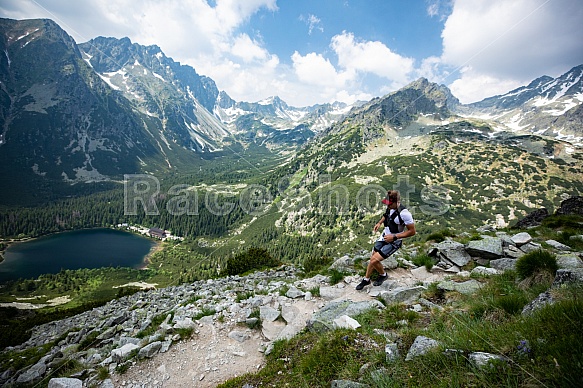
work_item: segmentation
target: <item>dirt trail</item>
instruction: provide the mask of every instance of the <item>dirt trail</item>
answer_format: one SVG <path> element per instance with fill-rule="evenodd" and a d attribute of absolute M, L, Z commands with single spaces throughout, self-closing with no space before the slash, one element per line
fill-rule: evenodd
<path fill-rule="evenodd" d="M 186 387 L 206 388 L 215 387 L 226 380 L 250 372 L 255 372 L 264 365 L 264 354 L 259 350 L 270 342 L 259 330 L 251 330 L 234 322 L 215 322 L 209 316 L 198 321 L 198 328 L 190 339 L 174 344 L 168 352 L 156 354 L 153 358 L 137 363 L 122 375 L 114 374 L 111 378 L 115 387 L 132 388 L 160 388 L 179 388 Z M 356 302 L 373 298 L 369 293 L 372 289 L 368 287 L 363 291 L 356 291 L 355 287 L 361 279 L 357 276 L 345 278 L 345 283 L 332 287 L 336 288 L 333 299 L 315 298 L 309 301 L 301 299 L 290 302 L 290 306 L 294 311 L 295 323 L 305 322 L 313 313 L 332 300 L 350 299 Z M 389 271 L 390 279 L 409 286 L 416 280 L 409 271 L 401 269 Z M 250 337 L 241 343 L 228 335 L 235 330 Z M 289 322 L 286 329 L 292 329 L 292 322 Z M 265 329 L 274 327 L 266 324 Z"/>

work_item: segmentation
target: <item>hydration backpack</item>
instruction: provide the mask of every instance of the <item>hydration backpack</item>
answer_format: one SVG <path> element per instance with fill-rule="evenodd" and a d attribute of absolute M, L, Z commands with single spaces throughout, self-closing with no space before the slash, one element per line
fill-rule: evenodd
<path fill-rule="evenodd" d="M 399 205 L 397 209 L 389 216 L 390 210 L 388 207 L 384 215 L 384 226 L 389 228 L 392 234 L 393 233 L 399 233 L 398 226 L 399 225 L 404 225 L 404 222 L 400 215 L 400 211 L 407 209 L 402 205 Z M 395 222 L 395 218 L 398 218 L 398 224 Z"/>

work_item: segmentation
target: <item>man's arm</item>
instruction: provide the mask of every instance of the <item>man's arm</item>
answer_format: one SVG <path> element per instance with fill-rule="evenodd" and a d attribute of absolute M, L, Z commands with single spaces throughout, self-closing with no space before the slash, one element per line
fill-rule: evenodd
<path fill-rule="evenodd" d="M 375 225 L 373 229 L 374 232 L 378 232 L 376 231 L 378 230 L 380 226 L 384 224 L 385 216 L 383 215 L 378 223 L 376 224 Z"/>

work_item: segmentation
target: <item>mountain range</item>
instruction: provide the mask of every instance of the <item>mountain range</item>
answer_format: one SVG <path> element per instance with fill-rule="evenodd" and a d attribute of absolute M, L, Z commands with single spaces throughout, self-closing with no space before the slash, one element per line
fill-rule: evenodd
<path fill-rule="evenodd" d="M 500 138 L 529 139 L 534 136 L 561 142 L 564 154 L 583 146 L 583 97 L 582 64 L 557 78 L 543 76 L 518 89 L 471 104 L 461 104 L 446 86 L 432 83 L 422 78 L 388 95 L 352 105 L 333 103 L 297 108 L 288 105 L 277 96 L 258 102 L 237 102 L 218 89 L 213 80 L 168 57 L 155 45 L 145 46 L 123 39 L 99 37 L 79 45 L 52 20 L 0 20 L 0 47 L 5 55 L 0 55 L 0 169 L 5 178 L 3 189 L 26 192 L 31 186 L 117 180 L 127 173 L 189 172 L 201 168 L 205 162 L 245 151 L 249 155 L 258 150 L 275 158 L 284 156 L 288 162 L 303 147 L 303 154 L 321 158 L 328 153 L 317 151 L 327 144 L 334 149 L 343 148 L 344 155 L 337 160 L 347 164 L 366 149 L 397 138 L 420 136 L 451 129 L 480 133 L 484 139 Z M 359 138 L 356 152 L 347 144 L 355 141 Z M 349 129 L 359 127 L 358 134 Z"/>

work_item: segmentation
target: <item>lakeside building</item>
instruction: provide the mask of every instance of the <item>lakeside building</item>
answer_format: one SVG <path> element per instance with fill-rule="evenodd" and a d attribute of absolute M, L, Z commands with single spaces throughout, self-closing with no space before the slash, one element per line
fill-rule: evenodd
<path fill-rule="evenodd" d="M 162 239 L 166 238 L 166 234 L 165 230 L 155 227 L 149 229 L 149 233 L 151 237 L 154 237 Z"/>

